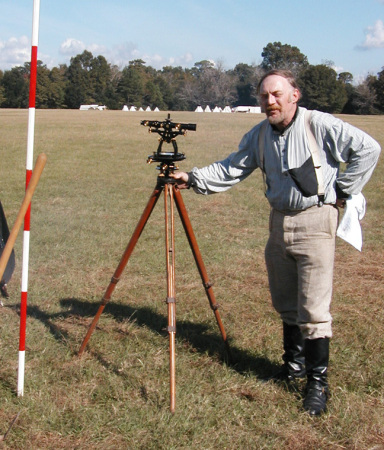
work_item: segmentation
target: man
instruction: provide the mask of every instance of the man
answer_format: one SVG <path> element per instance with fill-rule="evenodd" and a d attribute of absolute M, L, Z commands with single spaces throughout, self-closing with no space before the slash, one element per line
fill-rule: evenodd
<path fill-rule="evenodd" d="M 258 86 L 258 93 L 262 109 L 268 120 L 257 125 L 242 138 L 238 151 L 223 160 L 201 169 L 194 168 L 190 173 L 176 172 L 173 176 L 181 189 L 191 187 L 198 193 L 209 194 L 226 190 L 244 179 L 256 168 L 261 168 L 265 176 L 266 196 L 271 206 L 270 235 L 265 251 L 265 257 L 273 306 L 281 316 L 283 324 L 284 363 L 278 377 L 288 382 L 306 376 L 307 380 L 303 407 L 312 415 L 319 415 L 325 411 L 329 392 L 327 377 L 329 354 L 329 341 L 332 335 L 330 309 L 336 233 L 338 221 L 338 207 L 343 207 L 347 198 L 352 194 L 359 193 L 370 177 L 377 162 L 380 151 L 380 145 L 364 132 L 326 113 L 312 111 L 309 119 L 311 132 L 306 125 L 306 109 L 298 106 L 300 91 L 290 71 L 273 70 L 263 77 Z M 309 143 L 310 135 L 314 136 L 321 167 L 315 170 L 312 158 L 313 148 Z M 348 164 L 344 173 L 339 173 L 339 166 L 342 161 Z"/>

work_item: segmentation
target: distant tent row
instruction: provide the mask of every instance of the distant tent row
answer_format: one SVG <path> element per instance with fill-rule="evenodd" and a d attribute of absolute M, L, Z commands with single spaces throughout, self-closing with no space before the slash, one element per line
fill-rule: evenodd
<path fill-rule="evenodd" d="M 125 111 L 130 111 L 134 112 L 139 111 L 144 111 L 148 112 L 152 111 L 150 107 L 149 106 L 144 110 L 141 106 L 138 110 L 135 106 L 131 106 L 130 108 L 126 105 L 124 105 L 122 110 Z M 155 112 L 159 112 L 160 111 L 158 107 L 157 107 L 153 110 Z"/>
<path fill-rule="evenodd" d="M 198 105 L 194 112 L 203 112 L 226 113 L 261 113 L 261 108 L 257 106 L 238 106 L 232 109 L 230 106 L 226 106 L 222 109 L 221 107 L 216 106 L 212 111 L 208 104 L 204 109 Z M 106 106 L 102 105 L 93 104 L 89 105 L 81 105 L 79 110 L 105 110 Z M 142 112 L 144 111 L 149 112 L 153 110 L 148 106 L 145 110 L 141 107 L 138 108 L 134 106 L 129 107 L 125 104 L 122 109 L 124 111 L 130 111 L 135 112 L 137 111 Z M 155 107 L 153 111 L 156 112 L 160 111 L 158 107 Z"/>
<path fill-rule="evenodd" d="M 204 112 L 225 113 L 239 112 L 244 113 L 261 113 L 261 108 L 257 106 L 240 106 L 233 108 L 228 107 L 230 106 L 225 106 L 224 109 L 220 108 L 221 107 L 216 106 L 212 111 L 208 104 L 203 111 L 203 109 L 200 105 L 195 110 L 195 112 Z"/>

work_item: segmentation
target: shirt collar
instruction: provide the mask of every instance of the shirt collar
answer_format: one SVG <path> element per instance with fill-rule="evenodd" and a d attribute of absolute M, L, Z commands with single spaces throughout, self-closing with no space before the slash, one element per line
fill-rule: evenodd
<path fill-rule="evenodd" d="M 296 110 L 294 115 L 292 119 L 289 123 L 282 131 L 278 130 L 277 126 L 271 125 L 274 131 L 280 133 L 278 134 L 283 135 L 292 125 L 296 119 L 298 114 L 298 110 L 299 110 L 298 106 L 296 106 Z"/>

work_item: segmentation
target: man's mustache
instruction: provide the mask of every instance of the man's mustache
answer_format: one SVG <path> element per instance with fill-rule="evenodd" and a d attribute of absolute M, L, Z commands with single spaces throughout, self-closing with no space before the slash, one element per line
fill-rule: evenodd
<path fill-rule="evenodd" d="M 282 109 L 278 106 L 271 106 L 266 108 L 266 112 L 279 111 Z"/>

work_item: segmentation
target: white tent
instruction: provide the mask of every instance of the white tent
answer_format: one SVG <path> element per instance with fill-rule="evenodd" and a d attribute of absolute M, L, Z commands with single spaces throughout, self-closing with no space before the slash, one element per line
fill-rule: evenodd
<path fill-rule="evenodd" d="M 203 110 L 201 106 L 198 106 L 195 110 L 195 112 L 203 112 Z"/>
<path fill-rule="evenodd" d="M 204 112 L 211 112 L 211 110 L 209 106 L 210 105 L 207 105 L 204 110 Z"/>
<path fill-rule="evenodd" d="M 135 106 L 131 106 L 129 110 L 132 111 L 136 111 L 137 110 Z"/>
<path fill-rule="evenodd" d="M 233 112 L 248 113 L 261 113 L 261 108 L 258 106 L 238 106 L 233 109 Z"/>
<path fill-rule="evenodd" d="M 232 112 L 230 107 L 228 106 L 226 106 L 223 110 L 222 112 L 225 113 L 230 113 Z"/>
<path fill-rule="evenodd" d="M 80 105 L 80 110 L 95 110 L 99 109 L 99 106 L 96 104 L 92 104 L 90 105 Z"/>
<path fill-rule="evenodd" d="M 158 107 L 157 106 L 154 110 L 155 112 L 159 112 L 160 111 Z"/>
<path fill-rule="evenodd" d="M 222 112 L 222 109 L 220 107 L 216 106 L 215 107 L 213 110 L 214 113 L 218 113 Z"/>
<path fill-rule="evenodd" d="M 127 105 L 124 105 L 122 110 L 125 111 L 129 111 L 129 110 Z"/>
<path fill-rule="evenodd" d="M 144 111 L 142 107 L 140 107 L 139 110 L 140 112 Z"/>
<path fill-rule="evenodd" d="M 148 112 L 152 111 L 150 110 L 152 109 L 148 106 L 145 111 Z"/>

